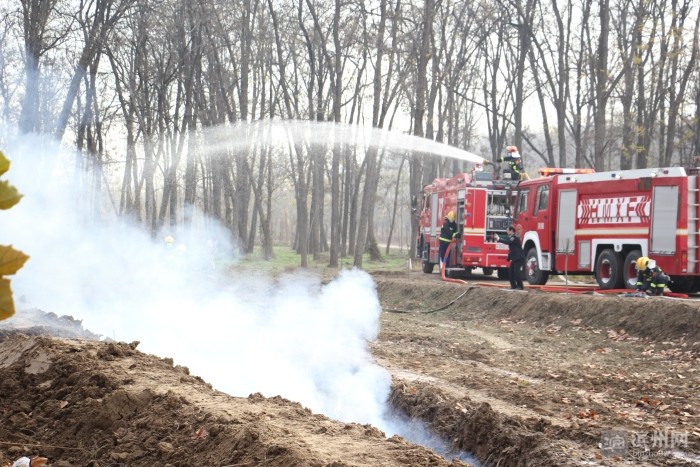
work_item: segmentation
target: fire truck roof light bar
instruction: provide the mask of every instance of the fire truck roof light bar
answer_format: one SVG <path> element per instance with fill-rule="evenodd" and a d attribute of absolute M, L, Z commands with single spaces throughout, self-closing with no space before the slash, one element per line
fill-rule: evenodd
<path fill-rule="evenodd" d="M 587 174 L 596 172 L 592 169 L 578 168 L 541 168 L 537 171 L 541 176 L 545 176 L 565 174 Z"/>
<path fill-rule="evenodd" d="M 572 182 L 583 183 L 598 182 L 612 180 L 627 180 L 643 178 L 685 177 L 687 174 L 683 167 L 667 167 L 665 168 L 652 168 L 640 169 L 622 170 L 602 172 L 594 172 L 578 173 L 573 176 L 553 173 L 546 173 L 550 176 L 558 176 L 561 182 Z"/>

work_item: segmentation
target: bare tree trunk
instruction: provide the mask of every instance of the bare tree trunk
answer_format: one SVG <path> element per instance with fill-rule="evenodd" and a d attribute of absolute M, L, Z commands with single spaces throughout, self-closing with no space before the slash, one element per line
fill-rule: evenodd
<path fill-rule="evenodd" d="M 308 215 L 308 205 L 307 201 L 308 191 L 307 184 L 305 178 L 305 173 L 303 157 L 303 150 L 299 143 L 296 141 L 294 145 L 296 158 L 296 194 L 297 212 L 297 237 L 298 241 L 297 250 L 300 255 L 300 267 L 308 267 L 308 238 L 309 234 Z"/>
<path fill-rule="evenodd" d="M 57 140 L 61 140 L 65 132 L 72 107 L 76 97 L 80 83 L 89 65 L 94 60 L 99 60 L 103 45 L 107 43 L 107 38 L 116 24 L 126 13 L 130 7 L 133 0 L 103 0 L 95 3 L 95 10 L 91 12 L 85 11 L 86 17 L 78 19 L 85 31 L 86 42 L 83 47 L 70 84 L 69 88 L 56 124 L 54 135 Z M 78 15 L 84 12 L 80 11 Z"/>
<path fill-rule="evenodd" d="M 395 223 L 396 215 L 398 207 L 398 202 L 400 190 L 401 182 L 401 177 L 402 171 L 406 158 L 402 156 L 401 162 L 399 166 L 396 183 L 394 195 L 394 199 L 391 219 L 387 241 L 385 253 L 387 255 L 389 255 L 390 248 L 392 240 Z"/>
<path fill-rule="evenodd" d="M 332 150 L 331 175 L 331 207 L 329 267 L 339 267 L 340 237 L 340 225 L 341 221 L 340 204 L 341 199 L 340 184 L 340 167 L 341 149 L 336 142 Z M 341 10 L 341 4 L 340 0 L 335 0 L 335 6 L 333 18 L 333 41 L 335 50 L 333 67 L 335 72 L 335 78 L 333 81 L 333 118 L 336 123 L 341 123 L 341 108 L 343 73 L 343 69 L 341 61 L 340 22 Z"/>
<path fill-rule="evenodd" d="M 164 177 L 163 198 L 159 215 L 159 226 L 164 225 L 166 212 L 170 213 L 170 225 L 173 229 L 177 224 L 178 189 L 177 182 L 177 173 L 180 161 L 185 147 L 187 134 L 190 129 L 191 117 L 194 111 L 195 77 L 201 55 L 199 48 L 201 41 L 201 29 L 194 24 L 192 10 L 180 12 L 188 21 L 189 28 L 185 28 L 181 23 L 177 25 L 179 52 L 183 62 L 174 113 L 176 117 L 182 112 L 183 117 L 179 127 L 177 117 L 171 129 L 173 143 L 170 148 L 172 159 Z M 187 8 L 187 4 L 183 4 L 182 8 Z M 187 32 L 192 33 L 188 37 Z"/>
<path fill-rule="evenodd" d="M 582 12 L 581 25 L 578 36 L 579 43 L 574 66 L 575 86 L 575 92 L 569 94 L 571 100 L 570 107 L 570 119 L 567 123 L 573 138 L 575 152 L 574 163 L 574 167 L 585 167 L 585 161 L 583 132 L 585 116 L 583 110 L 586 105 L 587 97 L 584 81 L 584 77 L 588 74 L 586 58 L 587 48 L 586 40 L 588 24 L 591 12 L 592 0 L 586 0 L 582 6 L 583 10 Z"/>
<path fill-rule="evenodd" d="M 369 189 L 370 194 L 368 197 L 369 204 L 368 209 L 368 224 L 367 231 L 366 250 L 369 254 L 372 261 L 384 261 L 376 239 L 374 222 L 375 220 L 374 214 L 380 173 L 383 162 L 385 151 L 382 150 L 377 162 L 375 169 L 372 173 L 368 172 L 367 180 L 372 184 L 368 187 L 365 187 L 365 190 Z"/>
<path fill-rule="evenodd" d="M 249 175 L 251 171 L 246 153 L 237 150 L 235 156 L 235 180 L 230 190 L 226 192 L 235 208 L 235 219 L 232 219 L 230 224 L 238 237 L 241 247 L 241 253 L 245 254 L 249 254 L 253 252 L 254 246 L 248 235 L 249 231 L 249 210 L 251 198 L 251 183 Z"/>
<path fill-rule="evenodd" d="M 691 154 L 696 157 L 700 157 L 700 83 L 696 82 L 695 86 L 696 86 L 694 97 L 695 113 L 693 117 L 693 121 L 696 122 L 692 131 L 693 134 L 691 150 Z M 698 167 L 698 161 L 699 160 L 695 159 L 691 161 L 691 167 Z"/>
<path fill-rule="evenodd" d="M 356 171 L 356 176 L 354 182 L 354 187 L 350 210 L 350 219 L 348 249 L 348 254 L 354 256 L 357 249 L 359 234 L 358 235 L 359 223 L 358 212 L 361 206 L 361 200 L 360 198 L 363 193 L 362 184 L 363 175 L 366 174 L 366 167 L 369 161 L 370 160 L 366 157 L 362 159 L 362 163 Z"/>
<path fill-rule="evenodd" d="M 569 51 L 571 50 L 570 39 L 571 23 L 573 4 L 569 1 L 568 6 L 569 14 L 568 12 L 566 31 L 557 4 L 557 0 L 552 0 L 551 3 L 557 22 L 557 28 L 559 43 L 557 58 L 558 62 L 559 79 L 557 81 L 557 98 L 555 102 L 557 118 L 558 162 L 560 167 L 567 167 L 566 123 L 566 103 L 569 92 Z"/>
<path fill-rule="evenodd" d="M 373 191 L 374 180 L 378 169 L 377 162 L 377 146 L 371 145 L 368 149 L 365 156 L 366 162 L 366 173 L 358 222 L 357 239 L 354 251 L 354 258 L 353 265 L 358 268 L 362 268 L 363 256 L 367 244 L 370 220 L 373 207 L 373 202 L 370 198 L 374 197 L 376 190 Z"/>
<path fill-rule="evenodd" d="M 356 218 L 357 194 L 358 191 L 356 181 L 357 165 L 355 157 L 355 148 L 348 147 L 344 149 L 345 155 L 344 159 L 345 163 L 344 189 L 345 195 L 344 200 L 341 248 L 341 257 L 348 255 L 354 255 L 354 244 L 356 228 L 355 220 Z"/>
<path fill-rule="evenodd" d="M 635 150 L 635 127 L 636 123 L 632 114 L 634 88 L 636 83 L 635 70 L 641 62 L 640 55 L 643 49 L 637 42 L 638 36 L 635 32 L 641 28 L 641 23 L 648 13 L 642 9 L 641 4 L 632 24 L 628 30 L 629 17 L 629 7 L 620 8 L 620 15 L 615 25 L 618 32 L 618 49 L 621 53 L 622 65 L 622 77 L 623 81 L 620 99 L 622 106 L 622 126 L 620 164 L 622 170 L 632 169 L 633 157 Z"/>
<path fill-rule="evenodd" d="M 321 252 L 321 227 L 323 219 L 322 216 L 322 207 L 324 199 L 324 169 L 324 164 L 323 149 L 317 145 L 313 145 L 308 148 L 311 153 L 312 173 L 312 179 L 310 221 L 309 221 L 311 234 L 309 240 L 309 245 L 314 261 L 319 261 Z"/>
<path fill-rule="evenodd" d="M 40 99 L 41 95 L 39 86 L 40 74 L 40 60 L 43 54 L 54 47 L 66 35 L 65 31 L 48 30 L 50 19 L 54 14 L 58 0 L 20 0 L 22 12 L 22 26 L 24 53 L 25 90 L 21 105 L 18 126 L 21 133 L 43 131 L 43 124 L 40 112 Z M 55 36 L 54 40 L 51 36 Z"/>
<path fill-rule="evenodd" d="M 672 162 L 675 148 L 676 129 L 678 125 L 678 118 L 681 105 L 685 98 L 686 88 L 691 75 L 696 67 L 698 52 L 700 17 L 700 8 L 698 10 L 695 22 L 693 41 L 690 56 L 689 55 L 685 70 L 680 70 L 680 57 L 682 53 L 681 50 L 687 50 L 687 45 L 682 44 L 683 35 L 679 33 L 674 34 L 674 46 L 672 51 L 669 108 L 667 138 L 667 142 L 665 146 L 665 151 L 662 155 L 661 166 L 670 166 Z M 690 5 L 689 0 L 687 0 L 681 7 L 678 15 L 673 16 L 675 22 L 677 17 L 679 25 L 683 24 L 686 18 L 685 16 L 690 9 Z M 681 73 L 680 80 L 677 73 Z M 682 29 L 682 25 L 677 27 Z M 672 30 L 677 30 L 673 26 Z"/>
<path fill-rule="evenodd" d="M 608 44 L 610 20 L 609 5 L 609 0 L 601 0 L 599 4 L 600 31 L 598 39 L 597 50 L 593 62 L 594 70 L 592 70 L 592 75 L 595 80 L 595 99 L 594 122 L 595 139 L 594 140 L 594 167 L 596 171 L 605 171 L 605 158 L 604 153 L 607 143 L 607 131 L 606 116 L 608 96 L 608 52 L 609 48 Z"/>
<path fill-rule="evenodd" d="M 419 44 L 417 62 L 416 96 L 414 104 L 413 121 L 414 135 L 424 137 L 423 121 L 425 112 L 427 85 L 427 63 L 430 58 L 431 47 L 432 25 L 434 14 L 434 0 L 425 0 L 419 36 Z M 410 197 L 422 203 L 422 187 L 425 183 L 423 167 L 424 157 L 414 152 L 410 164 Z M 418 212 L 411 217 L 411 232 L 418 232 Z M 411 257 L 415 259 L 415 238 L 412 238 L 410 247 Z"/>
<path fill-rule="evenodd" d="M 204 48 L 203 41 L 203 32 L 201 28 L 201 23 L 197 23 L 198 28 L 195 33 L 195 20 L 192 9 L 188 9 L 189 15 L 190 26 L 193 31 L 193 45 L 192 49 L 197 51 L 192 61 L 190 78 L 192 83 L 190 108 L 190 111 L 185 113 L 184 116 L 188 131 L 187 146 L 187 155 L 185 164 L 183 210 L 183 224 L 187 227 L 191 226 L 196 201 L 197 183 L 197 158 L 198 150 L 196 130 L 200 107 L 197 103 L 197 89 L 202 89 L 202 53 L 199 47 Z"/>
<path fill-rule="evenodd" d="M 525 67 L 529 57 L 531 42 L 532 26 L 535 0 L 526 0 L 524 10 L 521 0 L 512 3 L 515 7 L 518 13 L 518 23 L 514 25 L 517 29 L 518 35 L 518 47 L 516 60 L 515 85 L 515 99 L 513 104 L 514 124 L 514 145 L 522 149 L 523 138 L 522 133 L 523 121 L 522 117 L 525 97 L 524 80 L 526 72 Z"/>
<path fill-rule="evenodd" d="M 533 77 L 535 84 L 536 92 L 541 110 L 542 118 L 543 134 L 545 139 L 546 149 L 546 157 L 543 157 L 548 167 L 555 167 L 554 152 L 547 113 L 543 86 L 545 85 L 541 83 L 539 73 L 535 70 L 533 73 Z M 536 61 L 534 51 L 530 48 L 530 63 L 535 64 Z"/>

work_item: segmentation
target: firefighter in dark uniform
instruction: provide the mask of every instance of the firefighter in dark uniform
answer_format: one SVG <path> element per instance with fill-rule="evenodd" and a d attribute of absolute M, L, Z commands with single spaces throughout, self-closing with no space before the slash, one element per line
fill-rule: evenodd
<path fill-rule="evenodd" d="M 509 278 L 512 290 L 524 290 L 522 278 L 522 269 L 524 265 L 525 257 L 520 238 L 516 234 L 514 226 L 511 225 L 507 227 L 507 237 L 498 237 L 497 241 L 508 245 L 509 251 L 507 259 L 510 261 L 509 268 Z"/>
<path fill-rule="evenodd" d="M 525 171 L 522 159 L 520 155 L 516 146 L 507 146 L 506 149 L 506 156 L 497 160 L 499 162 L 508 162 L 508 167 L 506 170 L 510 175 L 512 180 L 519 181 L 524 177 Z"/>
<path fill-rule="evenodd" d="M 668 283 L 670 278 L 656 265 L 655 261 L 650 259 L 647 257 L 641 257 L 636 260 L 636 266 L 638 273 L 636 288 L 637 292 L 645 292 L 655 296 L 662 296 L 667 283 Z"/>
<path fill-rule="evenodd" d="M 457 225 L 455 221 L 456 217 L 454 212 L 450 211 L 445 217 L 443 225 L 440 232 L 439 245 L 440 269 L 442 270 L 444 264 L 448 263 L 449 257 L 446 253 L 449 246 L 453 239 L 460 238 Z"/>

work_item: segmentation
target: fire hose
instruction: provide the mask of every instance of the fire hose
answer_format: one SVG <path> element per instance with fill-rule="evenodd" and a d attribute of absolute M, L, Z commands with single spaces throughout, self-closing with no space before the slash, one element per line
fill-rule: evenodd
<path fill-rule="evenodd" d="M 437 308 L 430 310 L 413 312 L 413 311 L 404 310 L 393 308 L 382 308 L 384 311 L 396 313 L 417 313 L 428 314 L 433 313 L 444 310 L 456 302 L 464 296 L 464 295 L 475 287 L 470 286 L 463 292 L 446 304 Z"/>
<path fill-rule="evenodd" d="M 446 277 L 446 267 L 447 263 L 445 261 L 440 269 L 441 278 L 443 281 L 464 284 L 468 284 L 466 281 L 452 278 Z M 450 253 L 452 246 L 456 243 L 456 239 L 453 238 L 449 244 L 445 253 L 445 258 L 449 258 Z"/>

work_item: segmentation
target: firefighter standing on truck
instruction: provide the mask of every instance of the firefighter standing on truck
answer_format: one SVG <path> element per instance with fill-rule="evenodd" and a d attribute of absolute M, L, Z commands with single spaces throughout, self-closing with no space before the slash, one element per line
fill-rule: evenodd
<path fill-rule="evenodd" d="M 507 227 L 507 237 L 497 237 L 497 242 L 507 244 L 509 248 L 509 252 L 507 258 L 510 262 L 509 267 L 509 278 L 512 290 L 524 290 L 522 275 L 522 270 L 524 263 L 525 256 L 520 239 L 516 234 L 514 226 L 511 225 Z"/>
<path fill-rule="evenodd" d="M 508 162 L 507 172 L 510 173 L 511 179 L 518 181 L 522 179 L 525 172 L 524 166 L 520 155 L 516 146 L 506 146 L 506 156 L 501 158 L 497 159 L 498 162 Z"/>
<path fill-rule="evenodd" d="M 461 238 L 455 221 L 456 217 L 454 211 L 449 211 L 445 217 L 443 225 L 440 232 L 439 245 L 440 268 L 442 271 L 444 264 L 448 263 L 449 257 L 446 253 L 449 246 L 453 239 Z"/>
<path fill-rule="evenodd" d="M 669 277 L 656 265 L 655 261 L 643 256 L 637 259 L 635 263 L 638 274 L 636 285 L 637 292 L 645 292 L 655 296 L 659 296 L 663 295 L 666 284 L 669 282 Z"/>

